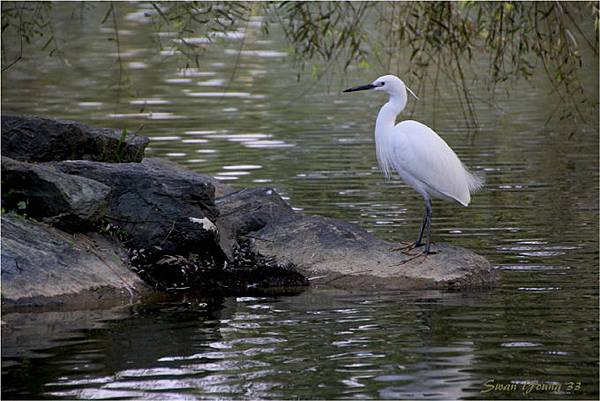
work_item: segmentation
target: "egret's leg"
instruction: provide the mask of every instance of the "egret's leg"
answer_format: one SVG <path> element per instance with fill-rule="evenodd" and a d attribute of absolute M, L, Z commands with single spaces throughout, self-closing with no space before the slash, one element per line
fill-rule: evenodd
<path fill-rule="evenodd" d="M 424 255 L 428 255 L 430 252 L 430 227 L 432 212 L 432 205 L 430 199 L 425 199 L 425 211 L 416 242 L 413 244 L 403 244 L 400 246 L 392 248 L 392 251 L 407 250 L 419 247 L 425 245 Z M 422 243 L 423 235 L 426 232 L 426 240 L 425 244 Z"/>
<path fill-rule="evenodd" d="M 398 246 L 391 249 L 394 252 L 398 251 L 411 250 L 418 247 L 424 245 L 421 243 L 424 230 L 428 216 L 427 207 L 427 202 L 426 204 L 425 211 L 421 225 L 419 230 L 417 239 L 415 243 L 409 242 L 403 242 Z"/>
<path fill-rule="evenodd" d="M 414 245 L 416 247 L 422 246 L 423 244 L 421 243 L 424 230 L 426 223 L 428 219 L 428 201 L 430 204 L 430 201 L 426 200 L 425 205 L 425 210 L 421 225 L 419 230 L 417 239 Z"/>
<path fill-rule="evenodd" d="M 432 209 L 431 200 L 427 198 L 426 203 L 426 228 L 425 226 L 426 234 L 426 240 L 425 249 L 423 253 L 424 255 L 428 255 L 430 252 L 430 229 L 432 213 Z"/>
<path fill-rule="evenodd" d="M 405 250 L 410 250 L 421 246 L 426 245 L 425 251 L 422 253 L 426 255 L 429 253 L 429 232 L 430 222 L 432 211 L 431 199 L 425 199 L 425 210 L 422 222 L 420 226 L 416 242 L 407 244 L 393 248 L 392 247 L 392 251 Z M 422 243 L 423 235 L 427 229 L 426 242 L 425 244 Z"/>

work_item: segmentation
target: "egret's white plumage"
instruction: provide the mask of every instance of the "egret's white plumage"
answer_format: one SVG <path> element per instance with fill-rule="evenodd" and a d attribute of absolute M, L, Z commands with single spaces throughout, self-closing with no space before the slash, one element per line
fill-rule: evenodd
<path fill-rule="evenodd" d="M 424 197 L 426 204 L 426 211 L 416 244 L 420 245 L 424 228 L 427 227 L 427 240 L 425 253 L 429 253 L 429 227 L 431 216 L 431 197 L 458 202 L 464 206 L 469 206 L 472 192 L 484 185 L 482 179 L 467 170 L 454 152 L 440 136 L 424 124 L 411 120 L 405 120 L 396 125 L 396 117 L 405 108 L 407 101 L 407 90 L 416 97 L 397 76 L 385 75 L 366 85 L 349 89 L 344 92 L 372 89 L 376 91 L 384 91 L 389 94 L 389 101 L 383 105 L 377 117 L 375 129 L 375 139 L 378 164 L 387 178 L 391 178 L 391 173 L 395 170 L 404 181 Z"/>
<path fill-rule="evenodd" d="M 402 178 L 423 196 L 428 196 L 448 200 L 454 200 L 467 207 L 470 202 L 470 192 L 481 187 L 481 180 L 467 171 L 456 155 L 443 139 L 427 126 L 416 121 L 406 120 L 396 125 L 387 138 L 380 138 L 382 145 L 376 147 L 380 164 L 392 166 Z"/>

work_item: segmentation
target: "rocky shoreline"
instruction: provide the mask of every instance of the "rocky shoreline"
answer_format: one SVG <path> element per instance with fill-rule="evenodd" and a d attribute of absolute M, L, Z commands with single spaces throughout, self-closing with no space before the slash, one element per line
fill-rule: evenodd
<path fill-rule="evenodd" d="M 441 243 L 432 246 L 435 253 L 426 258 L 391 251 L 393 244 L 378 239 L 356 225 L 334 219 L 297 213 L 271 188 L 264 187 L 235 190 L 216 180 L 188 170 L 168 160 L 142 157 L 149 139 L 116 130 L 89 127 L 79 123 L 26 116 L 2 116 L 2 305 L 6 308 L 80 305 L 84 307 L 99 305 L 105 302 L 126 303 L 165 293 L 193 291 L 202 294 L 294 294 L 310 285 L 357 291 L 416 289 L 468 289 L 494 286 L 499 278 L 486 259 L 468 250 Z"/>

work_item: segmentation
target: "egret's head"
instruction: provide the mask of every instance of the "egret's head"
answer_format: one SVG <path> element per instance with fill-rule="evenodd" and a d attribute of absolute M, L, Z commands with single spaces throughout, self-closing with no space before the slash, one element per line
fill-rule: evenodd
<path fill-rule="evenodd" d="M 418 98 L 399 78 L 393 75 L 385 75 L 378 78 L 370 84 L 360 86 L 347 89 L 342 92 L 351 92 L 355 91 L 368 90 L 372 89 L 376 91 L 383 91 L 387 92 L 390 96 L 397 95 L 406 94 L 407 91 L 411 93 L 417 100 Z"/>

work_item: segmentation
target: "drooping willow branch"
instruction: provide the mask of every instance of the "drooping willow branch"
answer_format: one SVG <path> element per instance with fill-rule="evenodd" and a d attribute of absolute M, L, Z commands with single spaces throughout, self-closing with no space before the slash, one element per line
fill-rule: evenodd
<path fill-rule="evenodd" d="M 299 78 L 310 65 L 310 80 L 317 82 L 327 75 L 341 75 L 351 67 L 366 69 L 373 68 L 407 77 L 408 82 L 416 80 L 422 86 L 431 81 L 436 92 L 440 73 L 456 86 L 457 97 L 464 106 L 465 120 L 474 124 L 477 120 L 467 77 L 486 82 L 492 102 L 497 84 L 529 79 L 538 68 L 545 73 L 555 93 L 561 100 L 561 118 L 568 117 L 578 121 L 584 120 L 587 99 L 580 77 L 584 57 L 598 57 L 598 32 L 600 25 L 600 11 L 597 2 L 296 2 L 153 2 L 146 15 L 155 26 L 154 39 L 161 51 L 164 45 L 161 33 L 169 32 L 168 45 L 174 56 L 184 60 L 183 68 L 202 65 L 204 51 L 220 38 L 243 30 L 252 16 L 263 16 L 262 28 L 264 35 L 271 35 L 271 25 L 278 23 L 298 62 Z M 62 58 L 52 22 L 53 2 L 2 2 L 2 72 L 16 67 L 31 46 L 36 43 L 50 55 L 57 52 Z M 112 17 L 119 69 L 118 97 L 124 84 L 125 68 L 121 62 L 118 22 L 119 8 L 129 6 L 115 2 L 110 3 L 105 17 Z M 485 74 L 472 66 L 475 56 L 487 53 L 488 59 Z M 93 7 L 80 8 L 81 13 L 95 13 L 94 7 L 105 7 L 105 2 Z M 68 2 L 59 7 L 81 7 Z M 589 105 L 597 111 L 598 103 Z"/>

